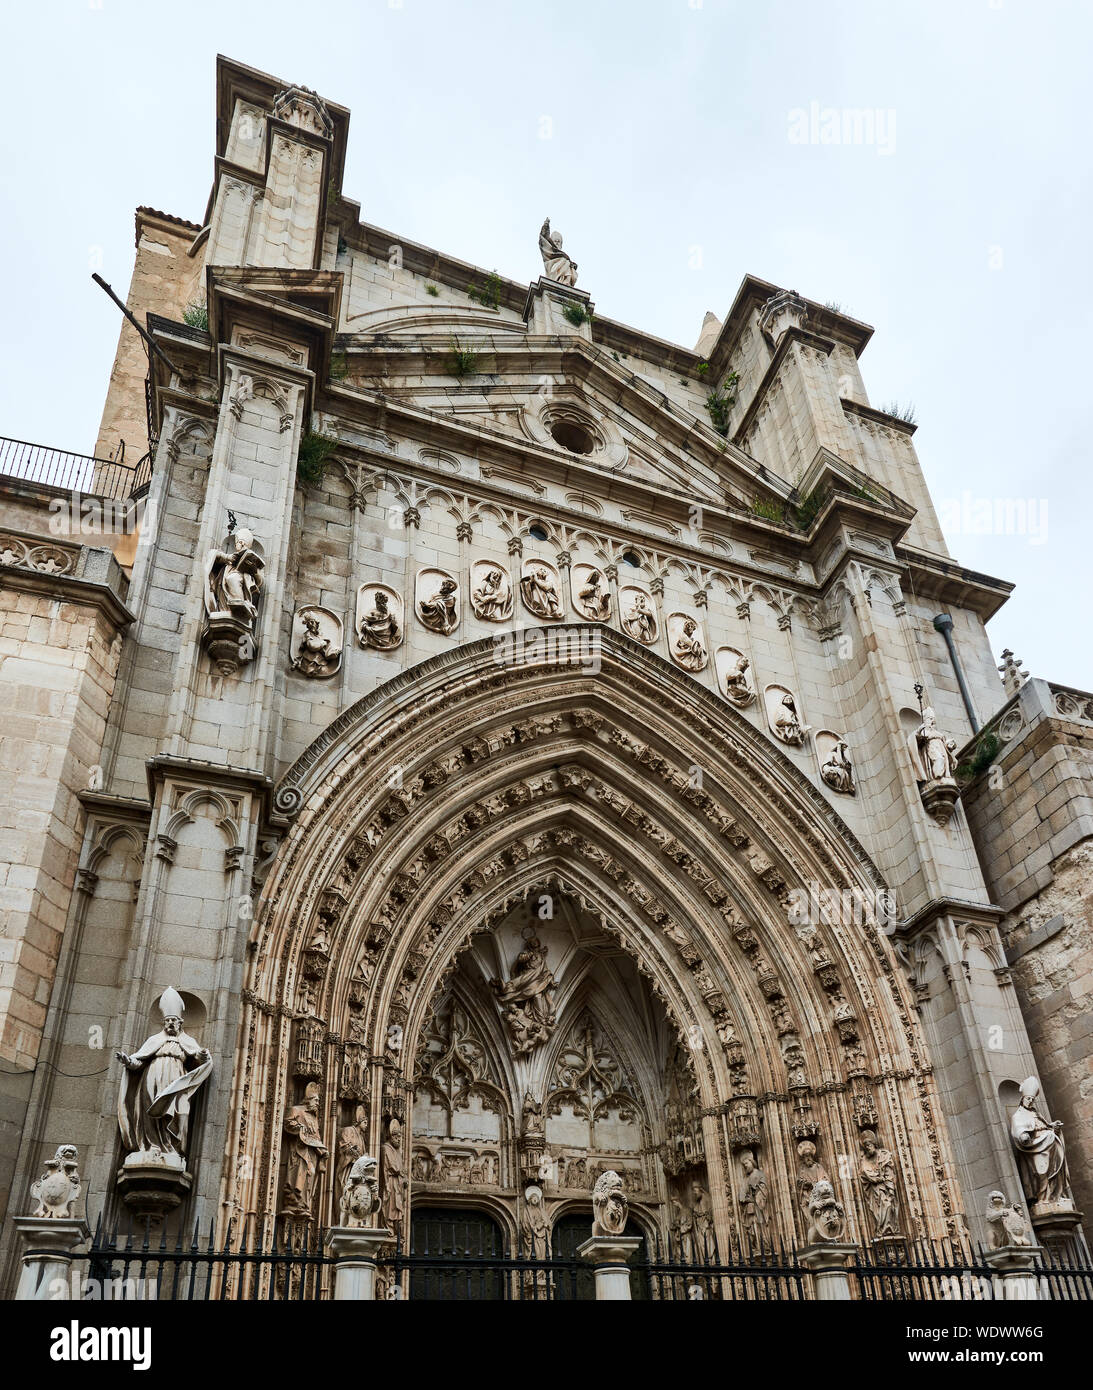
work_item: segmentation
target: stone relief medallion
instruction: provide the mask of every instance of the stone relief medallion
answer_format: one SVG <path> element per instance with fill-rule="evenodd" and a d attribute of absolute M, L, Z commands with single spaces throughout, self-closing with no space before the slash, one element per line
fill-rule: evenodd
<path fill-rule="evenodd" d="M 822 780 L 833 790 L 840 793 L 852 795 L 856 794 L 856 783 L 848 745 L 841 735 L 829 730 L 820 730 L 813 737 Z"/>
<path fill-rule="evenodd" d="M 622 625 L 625 631 L 636 640 L 646 645 L 651 645 L 656 641 L 659 634 L 659 624 L 655 602 L 648 590 L 640 586 L 631 584 L 620 587 L 619 594 L 619 602 Z"/>
<path fill-rule="evenodd" d="M 683 612 L 675 612 L 669 615 L 666 621 L 669 652 L 673 662 L 686 670 L 697 673 L 708 665 L 709 656 L 698 618 Z"/>
<path fill-rule="evenodd" d="M 574 609 L 579 615 L 591 621 L 606 622 L 610 620 L 612 609 L 612 598 L 609 581 L 601 569 L 591 564 L 578 562 L 571 567 L 571 596 Z"/>
<path fill-rule="evenodd" d="M 476 616 L 484 621 L 501 622 L 511 618 L 513 610 L 513 592 L 511 580 L 505 566 L 491 561 L 479 560 L 471 565 L 470 590 L 471 606 Z"/>
<path fill-rule="evenodd" d="M 535 616 L 545 620 L 558 620 L 564 617 L 561 599 L 561 586 L 558 572 L 554 565 L 540 559 L 530 558 L 523 562 L 520 581 L 521 596 L 525 607 Z"/>
<path fill-rule="evenodd" d="M 415 609 L 418 617 L 424 626 L 434 631 L 446 634 L 453 632 L 458 625 L 460 616 L 460 596 L 458 582 L 451 574 L 441 569 L 431 568 L 419 571 L 417 576 Z"/>
<path fill-rule="evenodd" d="M 399 594 L 389 586 L 379 583 L 372 583 L 359 586 L 357 594 L 355 628 L 359 645 L 367 649 L 388 650 L 396 648 L 402 643 L 404 634 L 403 611 L 403 602 Z"/>
<path fill-rule="evenodd" d="M 331 611 L 318 605 L 308 605 L 297 608 L 293 619 L 290 647 L 290 668 L 309 678 L 326 678 L 335 674 L 341 666 L 343 642 L 343 624 L 341 619 Z"/>
<path fill-rule="evenodd" d="M 740 708 L 747 707 L 755 701 L 755 692 L 751 678 L 749 658 L 737 649 L 728 646 L 718 648 L 714 658 L 719 688 L 727 700 Z"/>
<path fill-rule="evenodd" d="M 790 746 L 799 747 L 803 745 L 805 738 L 811 727 L 803 723 L 798 710 L 796 698 L 788 688 L 780 685 L 769 685 L 765 688 L 764 700 L 768 724 L 771 731 L 778 740 Z"/>

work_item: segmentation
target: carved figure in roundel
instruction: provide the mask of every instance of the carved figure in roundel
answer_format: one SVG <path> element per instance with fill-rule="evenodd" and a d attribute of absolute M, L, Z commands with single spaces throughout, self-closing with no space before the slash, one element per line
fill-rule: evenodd
<path fill-rule="evenodd" d="M 685 613 L 673 613 L 668 617 L 669 650 L 673 661 L 684 669 L 693 672 L 698 672 L 704 669 L 708 661 L 708 652 L 702 638 L 697 619 Z"/>
<path fill-rule="evenodd" d="M 803 744 L 805 736 L 810 730 L 810 726 L 804 724 L 799 715 L 795 696 L 783 686 L 771 685 L 766 688 L 765 699 L 769 726 L 777 739 L 790 746 L 798 747 Z"/>
<path fill-rule="evenodd" d="M 591 621 L 607 622 L 611 617 L 612 605 L 610 589 L 607 579 L 601 570 L 589 564 L 577 564 L 572 567 L 571 578 L 574 609 L 583 617 Z"/>
<path fill-rule="evenodd" d="M 512 586 L 507 572 L 503 566 L 487 561 L 476 561 L 472 567 L 471 586 L 471 602 L 474 614 L 482 620 L 498 622 L 507 620 L 512 615 L 513 605 Z"/>
<path fill-rule="evenodd" d="M 362 648 L 388 650 L 398 647 L 403 639 L 402 612 L 402 601 L 398 594 L 387 586 L 379 584 L 365 584 L 358 589 L 356 612 L 356 629 L 359 643 Z"/>
<path fill-rule="evenodd" d="M 432 630 L 448 635 L 457 627 L 459 620 L 459 587 L 457 581 L 449 574 L 440 570 L 422 570 L 417 577 L 416 599 L 417 613 L 423 625 Z"/>
<path fill-rule="evenodd" d="M 808 1207 L 809 1226 L 807 1236 L 807 1243 L 840 1241 L 845 1231 L 845 1216 L 843 1208 L 836 1198 L 831 1182 L 824 1178 L 814 1185 L 809 1196 Z"/>
<path fill-rule="evenodd" d="M 593 1235 L 601 1237 L 623 1235 L 628 1219 L 628 1200 L 621 1177 L 615 1170 L 606 1170 L 597 1178 L 592 1194 L 594 1214 Z"/>
<path fill-rule="evenodd" d="M 820 762 L 820 773 L 824 782 L 836 792 L 853 795 L 857 793 L 848 744 L 838 735 L 829 731 L 821 731 L 815 735 L 817 752 Z"/>
<path fill-rule="evenodd" d="M 310 678 L 324 678 L 335 674 L 340 666 L 342 653 L 342 622 L 334 613 L 316 605 L 310 605 L 297 610 L 293 620 L 290 664 L 291 668 Z"/>
<path fill-rule="evenodd" d="M 550 620 L 563 618 L 558 577 L 553 566 L 541 560 L 530 559 L 525 561 L 520 583 L 521 595 L 526 608 L 536 616 Z"/>
<path fill-rule="evenodd" d="M 658 634 L 658 622 L 655 606 L 651 597 L 645 590 L 637 586 L 629 585 L 620 589 L 620 608 L 623 626 L 627 633 L 642 644 L 649 645 L 656 641 Z"/>
<path fill-rule="evenodd" d="M 743 708 L 751 704 L 755 698 L 755 693 L 750 683 L 748 675 L 750 664 L 749 658 L 738 650 L 730 647 L 723 647 L 718 649 L 716 656 L 716 664 L 722 689 L 726 699 L 738 707 Z"/>

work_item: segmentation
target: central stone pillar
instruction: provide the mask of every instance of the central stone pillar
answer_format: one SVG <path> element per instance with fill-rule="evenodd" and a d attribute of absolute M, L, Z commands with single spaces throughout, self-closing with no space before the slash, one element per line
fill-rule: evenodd
<path fill-rule="evenodd" d="M 17 1217 L 13 1222 L 22 1246 L 22 1261 L 17 1288 L 14 1297 L 16 1301 L 40 1301 L 71 1298 L 70 1283 L 70 1266 L 79 1246 L 90 1239 L 90 1230 L 85 1220 L 75 1218 Z"/>
<path fill-rule="evenodd" d="M 393 1232 L 385 1228 L 360 1228 L 336 1227 L 326 1231 L 325 1243 L 330 1249 L 335 1262 L 334 1301 L 375 1301 L 377 1262 L 380 1250 L 394 1241 Z"/>
<path fill-rule="evenodd" d="M 817 1301 L 850 1301 L 851 1295 L 847 1267 L 848 1258 L 857 1254 L 857 1246 L 852 1243 L 838 1242 L 818 1242 L 804 1248 L 800 1253 L 801 1264 L 813 1274 Z"/>
<path fill-rule="evenodd" d="M 639 1237 L 612 1236 L 606 1237 L 594 1236 L 580 1246 L 576 1252 L 579 1258 L 593 1264 L 597 1301 L 631 1301 L 630 1270 L 627 1262 L 641 1244 Z"/>
<path fill-rule="evenodd" d="M 1037 1247 L 1019 1246 L 1006 1246 L 985 1252 L 984 1259 L 995 1275 L 995 1286 L 1001 1285 L 1000 1297 L 1002 1301 L 1031 1301 L 1039 1299 L 1039 1286 L 1036 1273 L 1037 1259 Z"/>

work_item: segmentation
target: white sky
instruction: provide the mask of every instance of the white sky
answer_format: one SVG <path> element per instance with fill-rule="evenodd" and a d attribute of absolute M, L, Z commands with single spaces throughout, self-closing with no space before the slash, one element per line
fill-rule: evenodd
<path fill-rule="evenodd" d="M 1091 5 L 1007 0 L 745 0 L 358 0 L 357 4 L 40 0 L 34 4 L 1 2 L 6 101 L 0 141 L 6 187 L 0 246 L 6 273 L 0 356 L 0 433 L 73 450 L 92 450 L 116 341 L 118 312 L 90 281 L 91 257 L 101 253 L 102 274 L 124 297 L 133 260 L 133 208 L 142 203 L 200 222 L 213 175 L 215 53 L 314 88 L 353 111 L 344 189 L 370 222 L 519 280 L 538 277 L 537 229 L 549 213 L 600 313 L 692 347 L 707 307 L 723 317 L 745 272 L 841 306 L 877 329 L 862 364 L 872 403 L 914 402 L 920 427 L 915 441 L 957 561 L 1019 585 L 990 628 L 996 651 L 1010 645 L 1033 674 L 1093 690 L 1093 644 L 1089 639 L 1091 489 L 1088 462 L 1091 182 Z M 874 144 L 800 143 L 793 112 L 880 111 Z M 982 533 L 974 523 L 978 501 L 1025 504 L 1025 534 Z"/>

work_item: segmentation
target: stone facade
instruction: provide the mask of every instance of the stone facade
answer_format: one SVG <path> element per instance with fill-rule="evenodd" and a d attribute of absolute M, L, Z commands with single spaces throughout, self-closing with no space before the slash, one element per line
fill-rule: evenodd
<path fill-rule="evenodd" d="M 847 1240 L 984 1237 L 989 1194 L 1021 1190 L 1008 1124 L 1014 1089 L 1039 1070 L 1069 1134 L 1082 1123 L 1069 1003 L 1045 1009 L 1023 980 L 1031 1037 L 1003 963 L 1029 925 L 1004 896 L 1031 790 L 1014 801 L 1009 859 L 985 860 L 975 785 L 965 812 L 946 751 L 974 733 L 935 616 L 946 609 L 974 707 L 987 716 L 1005 701 L 984 627 L 1010 586 L 963 569 L 946 552 L 906 424 L 870 407 L 857 362 L 872 330 L 794 293 L 748 276 L 722 324 L 708 316 L 699 353 L 604 318 L 571 276 L 511 282 L 370 226 L 341 190 L 349 113 L 315 94 L 219 59 L 216 178 L 202 227 L 141 208 L 130 307 L 161 349 L 151 368 L 152 473 L 127 576 L 107 549 L 55 540 L 63 565 L 27 560 L 29 539 L 51 535 L 48 498 L 23 503 L 5 567 L 4 754 L 16 777 L 3 964 L 4 1122 L 14 1213 L 58 1144 L 76 1144 L 88 1188 L 111 1213 L 158 1203 L 167 1222 L 281 1218 L 312 1231 L 334 1224 L 355 1162 L 378 1155 L 379 1221 L 400 1239 L 431 1213 L 471 1210 L 534 1249 L 586 1212 L 597 1180 L 615 1173 L 636 1229 L 699 1251 L 707 1238 L 804 1240 L 837 1210 Z M 117 1095 L 136 1042 L 173 1036 L 166 997 L 200 1076 L 184 1136 L 150 1146 L 118 1132 Z M 130 325 L 124 326 L 96 453 L 143 453 L 146 357 Z M 1065 822 L 1080 809 L 1059 795 L 1037 903 L 1081 875 Z M 1088 958 L 1088 923 L 1075 920 L 1067 949 Z M 179 321 L 201 299 L 208 331 Z M 1053 1240 L 1075 1230 L 1056 1213 Z"/>

